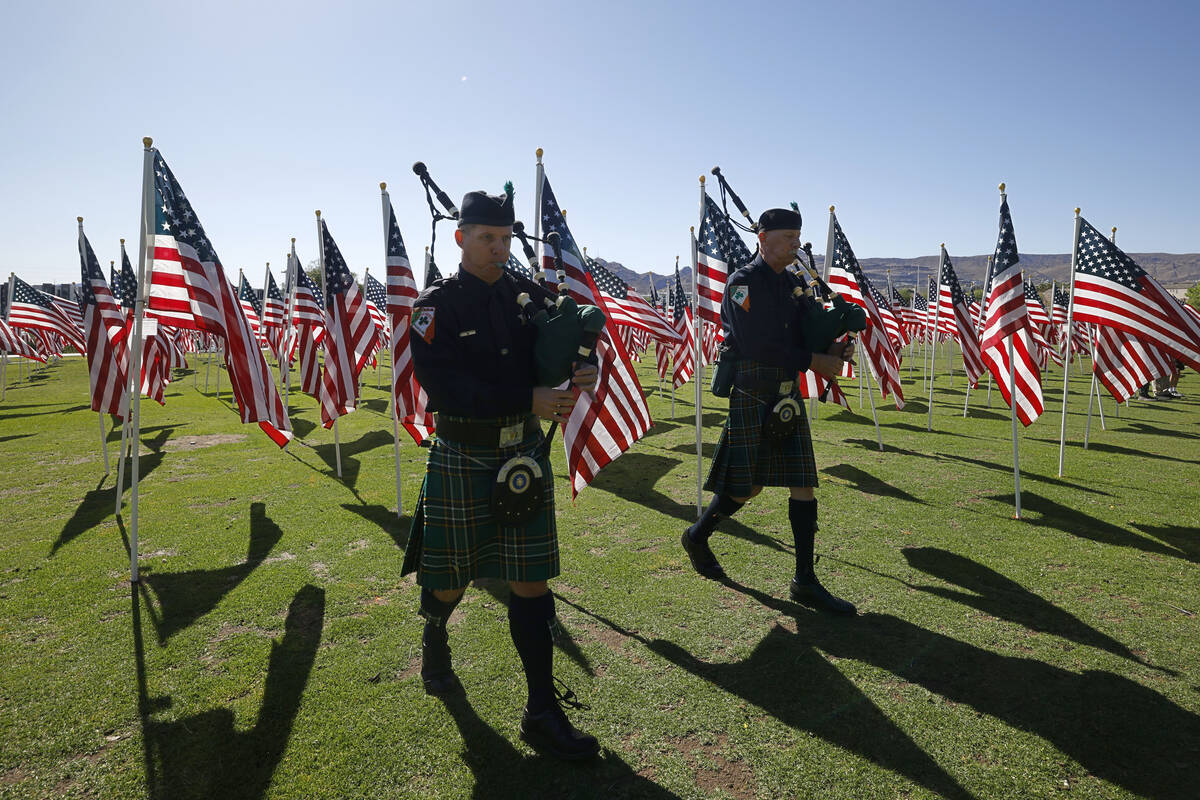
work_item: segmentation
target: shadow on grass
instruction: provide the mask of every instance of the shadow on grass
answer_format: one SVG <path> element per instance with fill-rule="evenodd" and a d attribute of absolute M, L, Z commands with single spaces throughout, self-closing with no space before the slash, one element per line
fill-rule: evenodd
<path fill-rule="evenodd" d="M 100 480 L 97 488 L 86 493 L 81 501 L 53 544 L 49 556 L 55 555 L 60 548 L 114 514 L 116 501 L 116 485 L 101 489 L 107 477 Z M 143 479 L 157 468 L 162 462 L 164 455 L 160 451 L 140 456 L 139 463 L 139 480 Z M 127 491 L 130 478 L 127 468 L 125 480 Z M 114 462 L 112 472 L 115 481 L 117 466 Z M 166 435 L 162 439 L 165 443 Z"/>
<path fill-rule="evenodd" d="M 88 404 L 82 404 L 64 408 L 59 408 L 47 411 L 15 413 L 0 415 L 0 421 L 52 414 L 66 414 L 86 410 L 90 410 L 91 406 Z M 14 406 L 5 405 L 6 409 Z M 53 404 L 44 404 L 47 405 L 55 405 Z M 9 387 L 10 389 L 17 387 Z"/>
<path fill-rule="evenodd" d="M 407 547 L 412 519 L 409 515 L 397 516 L 396 512 L 385 506 L 376 504 L 372 505 L 345 503 L 341 507 L 356 514 L 383 529 L 393 540 L 399 549 L 403 550 Z"/>
<path fill-rule="evenodd" d="M 670 641 L 660 639 L 646 642 L 650 649 L 701 678 L 760 707 L 791 727 L 808 730 L 946 796 L 971 796 L 873 706 L 822 654 L 869 664 L 1012 727 L 1040 737 L 1080 764 L 1085 771 L 1141 797 L 1186 798 L 1200 776 L 1195 751 L 1200 745 L 1200 717 L 1128 678 L 1104 671 L 1071 672 L 1033 659 L 1005 656 L 938 634 L 891 615 L 868 613 L 851 620 L 818 616 L 792 605 L 800 634 L 774 627 L 747 660 L 736 664 L 703 662 Z M 746 593 L 777 610 L 788 604 L 749 589 Z"/>
<path fill-rule="evenodd" d="M 1178 458 L 1142 450 L 1124 447 L 1103 442 L 1097 442 L 1093 440 L 1089 445 L 1089 449 L 1096 451 L 1134 457 L 1156 459 L 1185 464 L 1200 464 L 1200 460 Z M 1066 447 L 1082 450 L 1082 440 L 1076 441 L 1067 440 Z M 1055 439 L 1044 439 L 1040 438 L 1032 440 L 1051 444 L 1057 446 L 1060 440 Z"/>
<path fill-rule="evenodd" d="M 262 705 L 254 725 L 248 732 L 236 729 L 233 711 L 221 707 L 172 721 L 157 721 L 154 715 L 171 707 L 171 696 L 150 697 L 144 656 L 138 588 L 132 588 L 132 619 L 138 690 L 138 708 L 142 726 L 145 770 L 149 797 L 153 800 L 176 800 L 180 798 L 251 800 L 265 796 L 285 749 L 320 643 L 325 611 L 325 591 L 308 584 L 295 595 L 288 610 L 282 640 L 272 644 L 264 684 Z"/>
<path fill-rule="evenodd" d="M 346 486 L 353 488 L 356 484 L 361 464 L 354 456 L 384 446 L 390 446 L 393 442 L 392 433 L 379 430 L 375 430 L 362 435 L 358 439 L 341 444 L 342 475 L 340 479 Z M 332 440 L 333 433 L 331 428 L 329 434 L 331 441 L 312 447 L 313 451 L 328 465 L 328 474 L 336 478 L 337 473 L 337 448 Z"/>
<path fill-rule="evenodd" d="M 1128 422 L 1125 427 L 1127 431 L 1136 433 L 1165 436 L 1175 438 L 1190 438 L 1195 439 L 1200 438 L 1200 435 L 1184 431 L 1177 428 L 1165 428 L 1140 422 Z"/>
<path fill-rule="evenodd" d="M 794 730 L 808 732 L 906 778 L 943 798 L 973 798 L 851 681 L 810 644 L 811 628 L 830 624 L 794 604 L 772 598 L 729 580 L 725 585 L 763 601 L 781 613 L 796 616 L 804 635 L 793 634 L 775 625 L 746 660 L 736 663 L 706 663 L 667 639 L 648 640 L 576 604 L 576 608 L 626 636 L 637 639 L 657 655 L 729 694 L 752 704 Z M 838 620 L 836 626 L 858 627 L 858 623 L 853 620 Z"/>
<path fill-rule="evenodd" d="M 655 488 L 669 472 L 679 466 L 679 459 L 650 453 L 627 451 L 618 459 L 611 462 L 599 473 L 590 486 L 610 493 L 628 502 L 634 503 L 681 521 L 678 532 L 682 533 L 684 528 L 696 521 L 695 505 L 691 503 L 680 503 Z M 772 536 L 761 533 L 733 519 L 722 519 L 712 543 L 719 543 L 723 533 L 784 552 L 792 552 L 791 548 L 785 546 Z"/>
<path fill-rule="evenodd" d="M 442 700 L 446 710 L 455 721 L 463 742 L 463 761 L 472 771 L 474 778 L 473 798 L 532 798 L 555 797 L 619 799 L 646 798 L 650 800 L 666 800 L 679 797 L 639 774 L 611 750 L 607 749 L 594 762 L 566 763 L 536 754 L 530 755 L 520 751 L 479 717 L 464 695 L 456 695 Z"/>
<path fill-rule="evenodd" d="M 1168 545 L 1105 521 L 1036 494 L 1022 491 L 1023 520 L 1029 524 L 1053 528 L 1067 534 L 1100 543 L 1136 549 L 1146 552 L 1180 558 L 1200 564 L 1200 554 L 1196 550 L 1194 541 Z M 1014 501 L 1013 494 L 983 495 L 988 499 L 1012 508 Z M 1031 511 L 1041 516 L 1035 519 L 1024 514 Z"/>
<path fill-rule="evenodd" d="M 361 398 L 357 406 L 361 409 L 382 415 L 387 415 L 388 403 L 387 399 L 376 398 L 362 400 Z"/>
<path fill-rule="evenodd" d="M 197 619 L 213 610 L 224 597 L 241 583 L 259 566 L 282 537 L 282 531 L 265 513 L 265 506 L 261 503 L 252 503 L 250 509 L 250 538 L 246 560 L 239 564 L 223 568 L 194 570 L 174 573 L 156 573 L 147 568 L 140 577 L 154 594 L 160 612 L 156 615 L 153 606 L 147 606 L 160 643 L 165 643 L 171 636 L 193 624 Z"/>
<path fill-rule="evenodd" d="M 318 425 L 293 413 L 289 416 L 293 429 L 294 438 L 303 439 L 317 429 Z"/>
<path fill-rule="evenodd" d="M 821 469 L 821 472 L 854 484 L 854 488 L 865 493 L 894 498 L 920 504 L 927 505 L 924 501 L 875 477 L 868 472 L 846 464 Z"/>
<path fill-rule="evenodd" d="M 1086 646 L 1095 647 L 1146 666 L 1153 667 L 1133 653 L 1122 643 L 1095 629 L 1004 575 L 968 558 L 939 548 L 904 548 L 901 553 L 913 568 L 967 590 L 959 591 L 942 587 L 901 582 L 914 589 L 965 605 L 1032 630 L 1052 634 Z"/>
<path fill-rule="evenodd" d="M 1134 523 L 1134 527 L 1146 534 L 1170 545 L 1187 554 L 1188 558 L 1195 562 L 1200 562 L 1200 528 L 1180 526 L 1157 526 Z"/>
<path fill-rule="evenodd" d="M 14 440 L 33 436 L 35 434 L 29 433 L 22 434 L 17 434 L 5 436 L 0 436 L 0 442 L 5 442 Z"/>

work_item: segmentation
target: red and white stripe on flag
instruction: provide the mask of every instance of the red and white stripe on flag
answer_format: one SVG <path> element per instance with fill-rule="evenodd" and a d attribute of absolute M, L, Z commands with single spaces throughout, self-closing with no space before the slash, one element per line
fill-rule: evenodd
<path fill-rule="evenodd" d="M 1098 326 L 1096 334 L 1096 352 L 1093 372 L 1099 381 L 1118 402 L 1123 402 L 1135 394 L 1140 387 L 1160 377 L 1167 376 L 1175 371 L 1175 360 L 1161 349 L 1127 331 L 1109 326 Z"/>
<path fill-rule="evenodd" d="M 690 306 L 684 306 L 684 313 L 676 323 L 676 331 L 681 335 L 681 341 L 672 347 L 672 382 L 674 387 L 678 388 L 685 384 L 694 374 L 695 348 L 693 312 Z"/>

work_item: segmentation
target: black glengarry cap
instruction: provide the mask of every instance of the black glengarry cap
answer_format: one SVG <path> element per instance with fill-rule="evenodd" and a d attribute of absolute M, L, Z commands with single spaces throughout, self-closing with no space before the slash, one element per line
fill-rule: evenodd
<path fill-rule="evenodd" d="M 459 225 L 478 224 L 493 226 L 512 226 L 515 220 L 512 192 L 510 183 L 505 186 L 505 195 L 490 195 L 481 190 L 466 193 L 460 205 Z"/>
<path fill-rule="evenodd" d="M 763 212 L 758 221 L 758 228 L 759 232 L 775 230 L 800 230 L 802 226 L 802 218 L 799 212 L 790 209 L 774 208 Z"/>

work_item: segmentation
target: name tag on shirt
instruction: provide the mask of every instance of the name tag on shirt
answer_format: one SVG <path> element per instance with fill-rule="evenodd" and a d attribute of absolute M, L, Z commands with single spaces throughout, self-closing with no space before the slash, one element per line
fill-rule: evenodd
<path fill-rule="evenodd" d="M 459 333 L 459 337 L 465 337 L 475 335 L 477 331 L 473 329 L 469 330 L 463 331 Z"/>

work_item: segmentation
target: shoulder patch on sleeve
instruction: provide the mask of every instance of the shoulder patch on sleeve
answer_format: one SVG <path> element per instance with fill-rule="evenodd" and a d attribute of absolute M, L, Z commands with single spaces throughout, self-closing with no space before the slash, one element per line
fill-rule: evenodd
<path fill-rule="evenodd" d="M 741 307 L 744 311 L 749 311 L 750 304 L 749 289 L 748 285 L 735 285 L 730 287 L 730 295 L 734 303 Z"/>
<path fill-rule="evenodd" d="M 414 308 L 413 314 L 412 329 L 425 340 L 427 344 L 431 344 L 434 336 L 435 308 L 428 306 Z"/>

